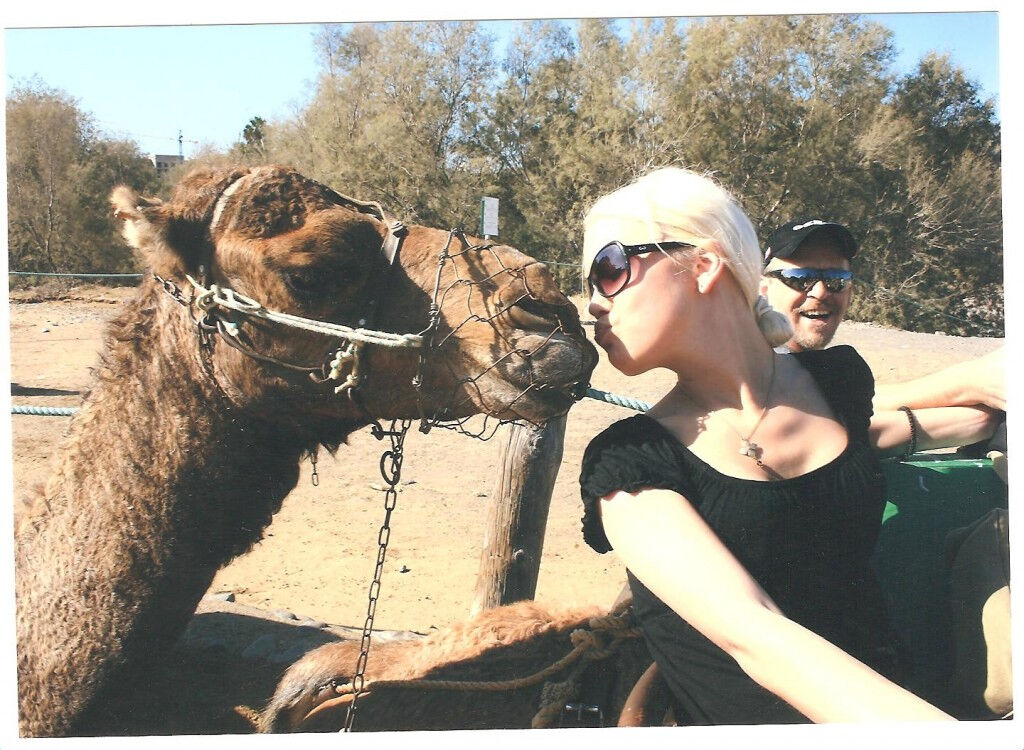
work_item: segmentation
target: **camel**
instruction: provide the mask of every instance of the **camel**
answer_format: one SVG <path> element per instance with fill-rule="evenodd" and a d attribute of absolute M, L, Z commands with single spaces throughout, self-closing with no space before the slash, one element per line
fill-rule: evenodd
<path fill-rule="evenodd" d="M 365 672 L 365 692 L 357 696 L 353 731 L 500 729 L 569 726 L 616 726 L 622 714 L 632 714 L 625 723 L 635 726 L 663 723 L 671 702 L 665 689 L 647 690 L 641 677 L 653 661 L 626 611 L 614 617 L 598 607 L 558 609 L 531 600 L 483 611 L 470 619 L 449 626 L 420 641 L 394 641 L 371 646 Z M 339 731 L 344 725 L 352 698 L 352 676 L 361 643 L 350 640 L 330 643 L 309 651 L 286 670 L 267 706 L 250 719 L 258 732 L 269 733 Z M 436 689 L 440 681 L 484 683 L 469 689 Z M 566 659 L 576 648 L 581 657 Z M 575 711 L 562 712 L 566 705 L 577 707 Z M 543 672 L 541 679 L 528 679 Z"/>
<path fill-rule="evenodd" d="M 542 264 L 508 245 L 476 250 L 477 240 L 415 224 L 398 233 L 377 204 L 355 201 L 284 166 L 194 171 L 180 182 L 167 202 L 140 196 L 123 186 L 110 198 L 127 239 L 151 271 L 123 311 L 108 325 L 93 384 L 62 443 L 54 473 L 38 495 L 26 500 L 16 522 L 16 593 L 20 732 L 27 737 L 103 733 L 89 724 L 90 711 L 118 692 L 131 689 L 152 659 L 180 636 L 218 569 L 254 546 L 297 481 L 300 461 L 322 446 L 334 452 L 351 432 L 378 419 L 456 419 L 476 413 L 540 422 L 566 411 L 584 387 L 598 357 L 582 332 L 577 312 Z M 338 358 L 339 339 L 257 318 L 221 314 L 217 328 L 194 303 L 189 278 L 231 289 L 273 310 L 319 321 L 398 334 L 424 334 L 425 348 L 388 348 L 367 343 L 347 365 Z M 332 355 L 334 368 L 360 375 L 343 383 L 311 377 L 309 371 L 326 372 Z M 438 262 L 447 244 L 450 257 Z"/>

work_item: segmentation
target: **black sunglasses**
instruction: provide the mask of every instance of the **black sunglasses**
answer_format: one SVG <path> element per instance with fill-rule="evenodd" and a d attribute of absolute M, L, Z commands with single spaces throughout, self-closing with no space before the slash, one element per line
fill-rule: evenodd
<path fill-rule="evenodd" d="M 624 245 L 618 241 L 612 241 L 597 251 L 586 279 L 591 297 L 596 292 L 606 298 L 611 298 L 621 292 L 628 284 L 631 278 L 631 269 L 630 258 L 641 254 L 662 250 L 668 250 L 695 246 L 689 243 L 677 242 L 655 242 L 633 245 Z"/>
<path fill-rule="evenodd" d="M 852 271 L 843 269 L 789 268 L 768 271 L 764 275 L 777 279 L 791 289 L 803 293 L 809 292 L 819 281 L 823 282 L 828 292 L 835 293 L 843 291 L 853 280 Z"/>

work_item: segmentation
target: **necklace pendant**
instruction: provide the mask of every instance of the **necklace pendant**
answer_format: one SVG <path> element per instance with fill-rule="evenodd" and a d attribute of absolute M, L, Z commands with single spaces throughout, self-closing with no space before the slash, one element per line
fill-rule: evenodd
<path fill-rule="evenodd" d="M 739 453 L 742 455 L 752 459 L 757 460 L 760 452 L 760 448 L 757 444 L 745 439 L 741 439 Z"/>

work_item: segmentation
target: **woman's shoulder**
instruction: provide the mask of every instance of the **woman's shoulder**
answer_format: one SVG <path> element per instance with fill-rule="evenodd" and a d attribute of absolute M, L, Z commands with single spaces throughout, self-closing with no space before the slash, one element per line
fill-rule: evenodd
<path fill-rule="evenodd" d="M 646 415 L 639 415 L 614 423 L 596 436 L 587 447 L 583 458 L 580 479 L 581 494 L 584 505 L 584 535 L 587 542 L 599 552 L 609 551 L 610 546 L 604 536 L 596 506 L 599 499 L 617 491 L 635 492 L 647 488 L 682 490 L 686 481 L 678 452 L 679 442 L 660 424 Z"/>
<path fill-rule="evenodd" d="M 627 445 L 641 445 L 664 441 L 671 436 L 667 432 L 660 424 L 646 414 L 637 414 L 613 423 L 593 438 L 588 446 L 587 451 L 599 450 L 614 446 Z"/>
<path fill-rule="evenodd" d="M 817 350 L 804 350 L 792 354 L 807 367 L 835 368 L 842 367 L 861 369 L 870 372 L 870 368 L 865 360 L 853 346 L 846 344 L 840 344 Z"/>

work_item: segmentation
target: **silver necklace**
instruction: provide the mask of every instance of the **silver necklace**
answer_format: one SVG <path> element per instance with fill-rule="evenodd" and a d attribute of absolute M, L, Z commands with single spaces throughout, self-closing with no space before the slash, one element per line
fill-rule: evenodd
<path fill-rule="evenodd" d="M 738 453 L 755 461 L 759 467 L 768 471 L 761 461 L 763 450 L 761 446 L 751 440 L 766 416 L 771 404 L 770 400 L 774 384 L 776 369 L 775 358 L 773 353 L 770 380 L 765 395 L 765 404 L 754 426 L 745 437 L 727 420 L 721 419 L 740 439 L 740 444 Z M 705 421 L 710 414 L 706 406 L 697 402 L 707 413 L 698 420 L 703 428 Z"/>

